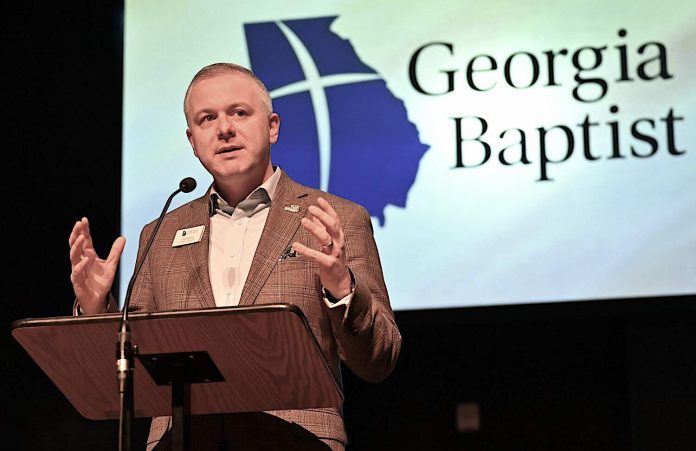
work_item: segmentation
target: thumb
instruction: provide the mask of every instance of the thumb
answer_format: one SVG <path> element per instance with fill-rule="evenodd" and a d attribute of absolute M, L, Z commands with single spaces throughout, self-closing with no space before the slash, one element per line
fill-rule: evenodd
<path fill-rule="evenodd" d="M 119 236 L 113 243 L 107 259 L 108 262 L 111 263 L 119 260 L 125 247 L 126 241 L 125 237 Z"/>

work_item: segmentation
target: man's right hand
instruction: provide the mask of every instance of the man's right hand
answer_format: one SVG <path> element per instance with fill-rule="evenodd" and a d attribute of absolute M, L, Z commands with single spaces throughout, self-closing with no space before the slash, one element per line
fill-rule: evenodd
<path fill-rule="evenodd" d="M 121 236 L 114 241 L 109 254 L 106 260 L 99 258 L 95 251 L 90 233 L 88 218 L 83 218 L 74 225 L 69 238 L 71 269 L 70 279 L 82 313 L 88 314 L 103 313 L 107 306 L 107 296 L 112 286 L 120 257 L 125 245 L 125 238 Z"/>

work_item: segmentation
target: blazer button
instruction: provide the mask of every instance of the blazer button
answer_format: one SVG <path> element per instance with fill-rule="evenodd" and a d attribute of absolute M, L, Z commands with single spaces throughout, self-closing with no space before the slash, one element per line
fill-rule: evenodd
<path fill-rule="evenodd" d="M 356 327 L 352 326 L 351 325 L 350 330 L 351 335 L 357 335 L 359 331 L 358 330 Z"/>

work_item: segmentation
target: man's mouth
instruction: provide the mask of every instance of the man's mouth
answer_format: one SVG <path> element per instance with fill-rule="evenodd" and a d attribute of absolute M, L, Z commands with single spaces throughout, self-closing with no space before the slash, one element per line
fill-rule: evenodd
<path fill-rule="evenodd" d="M 226 146 L 219 149 L 218 148 L 217 154 L 221 154 L 233 152 L 238 150 L 242 149 L 242 146 Z"/>

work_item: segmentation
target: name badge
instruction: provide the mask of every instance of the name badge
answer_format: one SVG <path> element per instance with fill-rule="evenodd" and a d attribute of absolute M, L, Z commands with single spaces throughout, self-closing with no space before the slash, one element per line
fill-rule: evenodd
<path fill-rule="evenodd" d="M 177 247 L 193 243 L 200 242 L 202 238 L 205 227 L 203 224 L 199 226 L 185 229 L 181 229 L 176 232 L 172 245 L 172 247 Z"/>

